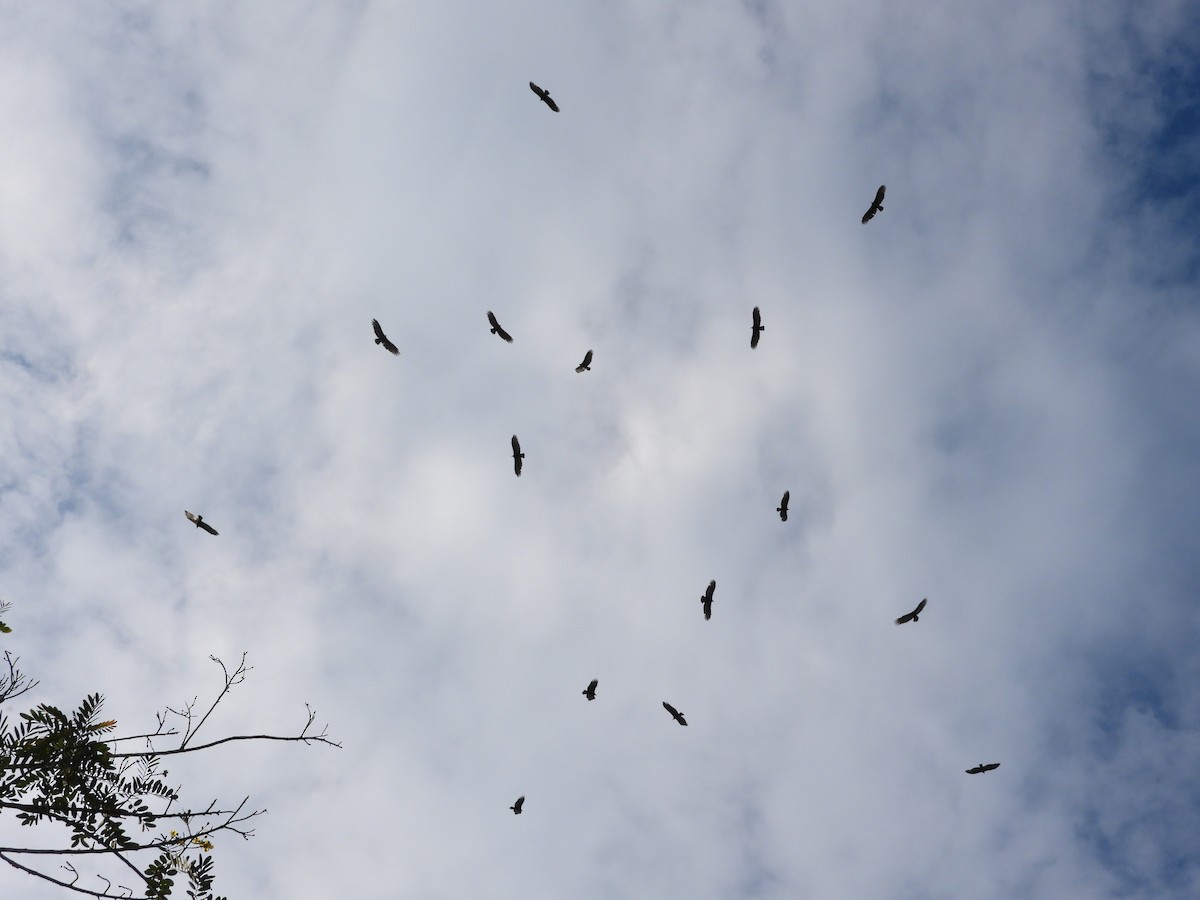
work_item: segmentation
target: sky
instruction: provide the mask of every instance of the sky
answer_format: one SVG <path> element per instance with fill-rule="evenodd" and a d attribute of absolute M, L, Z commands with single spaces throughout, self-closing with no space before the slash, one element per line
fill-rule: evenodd
<path fill-rule="evenodd" d="M 1194 547 L 1200 530 L 1200 11 L 1189 1 L 813 4 L 719 0 L 582 3 L 64 3 L 0 5 L 0 597 L 12 604 L 4 644 L 41 685 L 19 702 L 71 706 L 96 691 L 127 734 L 152 729 L 156 711 L 220 689 L 214 656 L 254 667 L 200 734 L 295 733 L 309 703 L 343 748 L 234 744 L 168 766 L 192 804 L 242 799 L 267 810 L 251 840 L 216 841 L 217 891 L 232 897 L 493 898 L 1188 898 L 1200 896 L 1200 563 Z M 61 897 L 61 892 L 5 869 L 0 888 L 7 900 Z M 395 358 L 373 343 L 373 317 L 401 350 Z M 880 183 L 888 186 L 882 213 L 859 222 Z M 488 332 L 489 309 L 516 339 L 508 345 Z M 195 530 L 183 510 L 203 513 L 220 537 Z M 526 451 L 522 476 L 513 477 L 510 437 Z M 528 82 L 548 88 L 562 112 L 539 103 Z M 926 597 L 919 623 L 892 624 Z M 717 580 L 711 622 L 698 598 Z M 0 819 L 0 842 L 30 835 Z M 767 330 L 748 346 L 755 305 Z"/>

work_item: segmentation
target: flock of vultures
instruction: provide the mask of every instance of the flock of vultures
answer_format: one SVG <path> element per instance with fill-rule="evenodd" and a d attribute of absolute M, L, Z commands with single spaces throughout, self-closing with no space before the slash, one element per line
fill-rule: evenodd
<path fill-rule="evenodd" d="M 881 185 L 861 221 L 865 225 L 884 209 L 883 204 L 887 186 Z M 386 335 L 379 321 L 372 319 L 376 343 L 393 355 L 399 355 L 399 348 Z M 759 307 L 753 307 L 750 346 L 757 349 L 764 327 Z M 712 579 L 700 600 L 705 620 L 711 620 L 716 581 Z M 513 435 L 511 441 L 514 474 L 519 477 L 522 471 L 524 455 L 517 435 Z M 487 311 L 490 332 L 506 342 L 511 343 L 515 340 L 500 324 L 492 311 Z M 926 597 L 911 611 L 896 619 L 895 624 L 917 623 L 927 603 Z M 530 81 L 529 87 L 552 111 L 559 112 L 559 107 L 546 90 Z M 219 534 L 202 516 L 185 510 L 186 517 L 198 527 L 213 535 Z M 684 715 L 668 702 L 663 701 L 662 706 L 680 726 L 688 726 Z M 790 491 L 785 491 L 776 510 L 782 522 L 787 522 Z M 594 352 L 589 349 L 575 370 L 576 374 L 590 371 Z M 981 764 L 964 771 L 972 775 L 980 774 L 999 768 L 999 763 Z M 593 679 L 582 693 L 588 701 L 595 700 L 599 679 Z M 515 815 L 522 814 L 525 797 L 521 795 L 510 808 Z"/>

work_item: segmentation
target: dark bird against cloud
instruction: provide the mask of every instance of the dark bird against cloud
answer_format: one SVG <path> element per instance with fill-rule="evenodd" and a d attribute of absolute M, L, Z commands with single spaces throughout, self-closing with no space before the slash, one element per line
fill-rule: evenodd
<path fill-rule="evenodd" d="M 508 343 L 512 343 L 513 339 L 499 324 L 493 312 L 488 310 L 487 317 L 491 327 L 491 333 L 496 334 Z"/>
<path fill-rule="evenodd" d="M 525 798 L 522 794 L 510 808 L 516 815 L 520 815 L 522 812 L 523 805 Z"/>
<path fill-rule="evenodd" d="M 519 441 L 517 436 L 513 435 L 511 441 L 513 455 L 515 476 L 520 477 L 523 465 L 522 459 L 526 456 L 521 450 Z"/>
<path fill-rule="evenodd" d="M 380 344 L 387 350 L 394 355 L 399 355 L 399 351 L 396 345 L 389 340 L 385 334 L 378 320 L 373 319 L 372 324 L 376 336 L 375 343 Z"/>
<path fill-rule="evenodd" d="M 598 679 L 593 679 L 582 693 L 590 701 L 594 700 L 596 695 L 596 689 L 598 685 Z"/>
<path fill-rule="evenodd" d="M 984 773 L 995 769 L 999 767 L 1001 763 L 994 763 L 990 764 L 982 764 L 964 771 L 968 774 L 972 774 L 972 775 Z"/>
<path fill-rule="evenodd" d="M 590 366 L 593 356 L 593 352 L 590 348 L 586 353 L 580 365 L 575 368 L 575 373 L 581 373 L 584 371 L 590 371 Z"/>
<path fill-rule="evenodd" d="M 711 619 L 712 606 L 716 583 L 715 580 L 711 580 L 704 595 L 701 596 L 700 601 L 702 604 L 705 620 Z"/>
<path fill-rule="evenodd" d="M 925 607 L 928 598 L 923 598 L 914 610 L 896 619 L 894 624 L 901 625 L 911 621 L 915 622 L 919 621 L 919 615 Z"/>
<path fill-rule="evenodd" d="M 189 511 L 185 510 L 185 516 L 196 525 L 197 528 L 200 528 L 208 532 L 213 535 L 218 535 L 218 532 L 210 525 L 206 522 L 204 522 L 202 516 L 194 514 Z"/>
<path fill-rule="evenodd" d="M 556 112 L 559 112 L 559 108 L 555 102 L 551 97 L 548 91 L 541 88 L 531 81 L 529 85 L 534 92 L 549 108 Z"/>
<path fill-rule="evenodd" d="M 760 338 L 760 334 L 766 328 L 761 323 L 760 309 L 756 306 L 753 310 L 752 315 L 752 330 L 751 345 L 752 349 L 757 348 Z"/>
<path fill-rule="evenodd" d="M 788 518 L 788 507 L 790 496 L 790 491 L 785 491 L 782 497 L 781 504 L 777 509 L 781 519 L 781 521 L 786 522 Z"/>
<path fill-rule="evenodd" d="M 871 220 L 877 213 L 883 210 L 882 202 L 884 198 L 886 190 L 886 185 L 881 185 L 878 189 L 873 202 L 862 218 L 862 223 L 865 224 Z"/>
<path fill-rule="evenodd" d="M 683 715 L 670 704 L 664 700 L 663 706 L 681 726 L 687 726 L 687 723 Z"/>

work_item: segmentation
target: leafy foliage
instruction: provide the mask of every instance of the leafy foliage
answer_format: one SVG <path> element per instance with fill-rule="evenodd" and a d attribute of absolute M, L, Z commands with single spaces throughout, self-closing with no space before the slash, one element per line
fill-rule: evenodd
<path fill-rule="evenodd" d="M 249 671 L 244 659 L 231 673 L 219 660 L 226 684 L 198 722 L 193 714 L 194 702 L 158 715 L 154 733 L 115 737 L 116 720 L 102 718 L 104 699 L 99 693 L 87 696 L 71 714 L 46 703 L 19 714 L 16 725 L 0 713 L 0 815 L 12 811 L 22 826 L 34 827 L 52 822 L 69 834 L 69 845 L 58 849 L 0 847 L 0 859 L 17 869 L 75 892 L 96 897 L 135 897 L 135 892 L 96 873 L 105 886 L 97 890 L 78 885 L 80 873 L 69 860 L 62 865 L 75 879 L 64 881 L 21 859 L 28 854 L 39 860 L 56 854 L 68 859 L 106 857 L 122 862 L 140 881 L 140 896 L 150 900 L 169 898 L 178 883 L 186 883 L 188 897 L 194 900 L 224 900 L 214 896 L 213 834 L 228 832 L 247 838 L 254 833 L 244 825 L 264 811 L 246 809 L 246 798 L 231 809 L 219 809 L 215 800 L 205 808 L 176 809 L 181 793 L 164 780 L 169 774 L 162 766 L 162 756 L 201 751 L 221 743 L 243 740 L 278 740 L 339 745 L 321 734 L 308 734 L 316 715 L 310 708 L 307 723 L 298 735 L 231 736 L 198 746 L 187 746 L 231 688 L 241 682 Z M 16 660 L 6 653 L 7 676 L 0 674 L 0 705 L 33 687 L 16 668 Z M 137 752 L 117 752 L 119 742 L 141 739 L 147 749 Z M 156 750 L 155 743 L 183 732 L 176 747 Z M 184 720 L 180 730 L 167 727 L 172 716 Z M 162 833 L 162 819 L 177 827 Z"/>

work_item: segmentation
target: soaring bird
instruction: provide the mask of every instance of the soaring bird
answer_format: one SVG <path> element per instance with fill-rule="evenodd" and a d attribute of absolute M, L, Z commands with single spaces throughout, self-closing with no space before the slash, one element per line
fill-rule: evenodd
<path fill-rule="evenodd" d="M 521 795 L 516 801 L 514 805 L 509 808 L 515 813 L 513 814 L 520 815 L 522 812 L 523 804 L 525 799 L 524 795 Z"/>
<path fill-rule="evenodd" d="M 197 528 L 200 528 L 208 532 L 213 535 L 218 535 L 218 532 L 210 525 L 206 522 L 204 522 L 202 516 L 194 514 L 189 511 L 185 510 L 186 517 L 195 524 Z"/>
<path fill-rule="evenodd" d="M 548 91 L 541 88 L 531 81 L 529 85 L 535 94 L 548 106 L 555 112 L 559 112 L 559 107 L 551 97 Z"/>
<path fill-rule="evenodd" d="M 590 371 L 590 366 L 593 356 L 593 352 L 590 348 L 586 353 L 584 358 L 580 365 L 575 368 L 575 373 L 581 373 L 584 371 Z"/>
<path fill-rule="evenodd" d="M 964 771 L 968 774 L 981 774 L 995 769 L 999 767 L 1001 763 L 994 763 L 990 764 L 982 764 Z"/>
<path fill-rule="evenodd" d="M 781 521 L 786 522 L 788 518 L 788 507 L 790 496 L 790 491 L 785 491 L 781 501 L 781 505 L 777 507 L 777 511 L 780 515 Z"/>
<path fill-rule="evenodd" d="M 688 724 L 685 719 L 683 714 L 678 711 L 670 704 L 664 701 L 662 705 L 680 725 L 685 726 Z"/>
<path fill-rule="evenodd" d="M 760 333 L 766 328 L 761 323 L 761 317 L 759 307 L 754 307 L 752 315 L 753 320 L 752 329 L 751 345 L 752 349 L 757 347 L 760 339 Z"/>
<path fill-rule="evenodd" d="M 491 333 L 496 334 L 506 342 L 513 343 L 513 338 L 499 324 L 493 312 L 489 311 L 487 315 L 491 328 Z"/>
<path fill-rule="evenodd" d="M 915 622 L 919 621 L 919 615 L 924 608 L 927 602 L 927 598 L 923 598 L 914 610 L 906 614 L 895 620 L 895 624 L 901 625 L 911 621 Z"/>
<path fill-rule="evenodd" d="M 594 700 L 596 695 L 596 689 L 598 685 L 598 679 L 593 679 L 582 693 L 590 701 Z"/>
<path fill-rule="evenodd" d="M 374 331 L 376 336 L 375 343 L 380 344 L 388 351 L 394 355 L 399 355 L 399 351 L 396 345 L 389 340 L 385 334 L 378 320 L 374 319 L 372 321 Z"/>
<path fill-rule="evenodd" d="M 711 580 L 704 595 L 701 596 L 700 601 L 702 603 L 704 615 L 706 620 L 711 619 L 713 597 L 716 585 L 715 580 Z"/>
<path fill-rule="evenodd" d="M 521 450 L 519 441 L 516 435 L 513 435 L 511 443 L 513 452 L 514 470 L 517 477 L 520 477 L 523 465 L 522 461 L 525 455 Z"/>
<path fill-rule="evenodd" d="M 882 202 L 884 198 L 886 190 L 886 185 L 881 185 L 878 189 L 873 202 L 869 209 L 865 212 L 862 218 L 862 223 L 865 224 L 871 220 L 878 212 L 883 210 Z"/>

